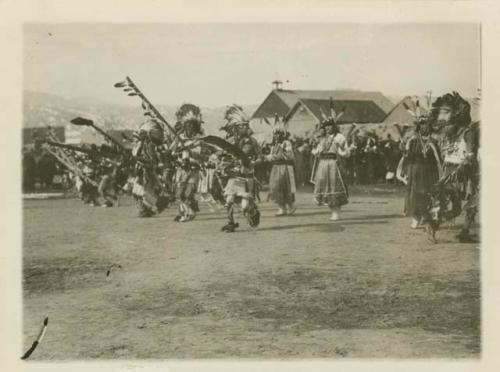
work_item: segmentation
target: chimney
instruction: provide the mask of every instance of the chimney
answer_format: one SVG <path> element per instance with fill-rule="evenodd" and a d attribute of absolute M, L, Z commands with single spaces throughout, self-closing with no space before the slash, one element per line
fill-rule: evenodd
<path fill-rule="evenodd" d="M 282 90 L 282 86 L 283 82 L 279 80 L 276 80 L 271 83 L 274 85 L 274 90 Z"/>

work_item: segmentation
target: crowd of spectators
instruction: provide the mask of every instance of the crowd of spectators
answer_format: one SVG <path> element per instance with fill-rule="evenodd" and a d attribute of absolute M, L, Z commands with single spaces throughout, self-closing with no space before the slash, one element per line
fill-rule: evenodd
<path fill-rule="evenodd" d="M 400 140 L 394 140 L 389 133 L 384 139 L 371 132 L 357 131 L 347 136 L 347 140 L 350 150 L 350 156 L 341 160 L 341 165 L 343 169 L 346 183 L 350 185 L 365 185 L 379 183 L 396 182 L 395 174 L 398 163 L 402 156 L 404 146 Z M 72 174 L 49 153 L 44 150 L 40 143 L 36 142 L 32 145 L 26 146 L 23 152 L 22 162 L 23 176 L 23 192 L 31 192 L 37 190 L 65 189 L 72 186 Z M 311 150 L 317 145 L 321 131 L 302 137 L 292 136 L 290 139 L 293 145 L 295 156 L 295 175 L 297 187 L 309 184 L 314 165 L 314 157 Z M 258 163 L 255 168 L 257 178 L 263 185 L 268 183 L 271 164 L 264 161 Z M 270 151 L 271 143 L 261 145 L 263 154 Z"/>
<path fill-rule="evenodd" d="M 341 164 L 346 181 L 350 185 L 364 185 L 380 183 L 389 183 L 396 182 L 396 169 L 403 154 L 404 146 L 401 140 L 395 140 L 389 133 L 383 138 L 372 132 L 358 131 L 347 136 L 347 142 L 350 149 L 350 156 L 342 159 Z M 295 175 L 297 186 L 304 186 L 309 183 L 314 165 L 314 156 L 311 149 L 315 148 L 322 133 L 318 132 L 310 136 L 300 137 L 294 136 L 290 138 L 294 148 L 295 158 Z M 269 165 L 263 163 L 258 169 L 258 177 L 263 183 L 267 182 Z M 271 145 L 265 143 L 263 149 L 264 154 Z"/>

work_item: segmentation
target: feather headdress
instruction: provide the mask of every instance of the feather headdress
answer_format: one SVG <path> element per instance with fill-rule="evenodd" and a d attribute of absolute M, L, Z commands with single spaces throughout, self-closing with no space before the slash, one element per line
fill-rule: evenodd
<path fill-rule="evenodd" d="M 417 122 L 419 121 L 423 114 L 420 105 L 419 100 L 416 100 L 415 103 L 415 109 L 410 108 L 406 102 L 403 102 L 402 104 L 406 111 L 413 117 L 414 117 Z"/>
<path fill-rule="evenodd" d="M 403 106 L 410 115 L 414 118 L 413 121 L 414 126 L 415 124 L 415 129 L 420 132 L 421 127 L 428 123 L 428 116 L 426 112 L 421 108 L 420 103 L 418 99 L 417 98 L 414 102 L 415 107 L 414 109 L 410 108 L 406 102 L 401 103 Z"/>
<path fill-rule="evenodd" d="M 185 103 L 177 110 L 175 114 L 176 116 L 177 122 L 184 123 L 188 122 L 189 121 L 197 121 L 201 123 L 203 122 L 202 120 L 202 116 L 201 111 L 199 107 L 193 104 L 187 103 Z"/>
<path fill-rule="evenodd" d="M 193 104 L 185 103 L 177 110 L 175 114 L 176 118 L 176 123 L 175 127 L 176 133 L 182 132 L 189 137 L 199 134 L 203 133 L 202 125 L 203 123 L 201 111 L 199 107 Z"/>
<path fill-rule="evenodd" d="M 320 106 L 320 109 L 321 115 L 323 119 L 320 124 L 322 125 L 320 126 L 336 125 L 341 117 L 343 116 L 346 110 L 346 107 L 344 106 L 341 111 L 337 113 L 334 107 L 333 100 L 332 96 L 331 98 L 330 96 L 329 106 L 330 110 L 330 115 L 325 114 L 322 108 Z"/>
<path fill-rule="evenodd" d="M 240 126 L 245 126 L 249 125 L 249 119 L 241 106 L 234 104 L 227 107 L 224 116 L 226 123 L 219 129 L 229 133 L 233 133 L 236 128 Z"/>
<path fill-rule="evenodd" d="M 248 124 L 249 120 L 242 107 L 238 105 L 234 104 L 227 108 L 225 113 L 224 118 L 226 121 L 226 125 L 237 125 Z"/>
<path fill-rule="evenodd" d="M 286 122 L 285 122 L 282 117 L 281 119 L 277 113 L 275 113 L 275 119 L 273 125 L 272 123 L 273 133 L 275 133 L 279 132 L 284 133 L 288 133 L 288 126 Z"/>

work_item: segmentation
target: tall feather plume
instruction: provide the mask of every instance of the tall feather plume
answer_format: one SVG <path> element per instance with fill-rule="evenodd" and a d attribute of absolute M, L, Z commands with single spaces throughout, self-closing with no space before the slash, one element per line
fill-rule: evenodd
<path fill-rule="evenodd" d="M 338 122 L 338 121 L 344 114 L 346 110 L 346 106 L 344 106 L 341 111 L 337 114 L 334 120 L 336 121 L 334 122 Z"/>
<path fill-rule="evenodd" d="M 333 97 L 330 96 L 329 100 L 330 114 L 330 118 L 334 120 L 335 120 L 337 115 L 335 110 L 334 108 L 333 101 Z"/>
<path fill-rule="evenodd" d="M 417 100 L 415 104 L 416 105 L 415 114 L 417 119 L 420 118 L 421 114 L 421 110 L 419 102 L 419 100 Z"/>
<path fill-rule="evenodd" d="M 273 127 L 273 132 L 281 131 L 280 130 L 280 119 L 278 113 L 275 113 Z"/>
<path fill-rule="evenodd" d="M 125 80 L 114 84 L 114 87 L 118 88 L 122 88 L 125 93 L 129 96 L 138 96 L 141 100 L 141 105 L 144 111 L 144 115 L 159 122 L 164 130 L 168 129 L 175 137 L 178 137 L 176 130 L 172 127 L 162 115 L 149 101 L 146 97 L 135 84 L 130 77 L 127 76 Z"/>
<path fill-rule="evenodd" d="M 323 120 L 326 121 L 328 120 L 328 117 L 321 106 L 320 107 L 320 113 L 322 117 Z"/>

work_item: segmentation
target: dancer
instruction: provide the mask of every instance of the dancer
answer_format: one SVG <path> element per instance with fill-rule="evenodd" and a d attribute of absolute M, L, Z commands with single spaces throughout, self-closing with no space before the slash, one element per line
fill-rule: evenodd
<path fill-rule="evenodd" d="M 177 121 L 176 127 L 180 129 L 180 136 L 173 142 L 172 150 L 178 157 L 175 180 L 176 197 L 179 201 L 179 210 L 174 220 L 178 222 L 188 222 L 193 220 L 199 210 L 196 198 L 196 194 L 200 177 L 200 171 L 202 160 L 202 151 L 199 139 L 203 133 L 202 124 L 203 123 L 201 111 L 196 105 L 190 104 L 183 104 L 176 113 Z"/>
<path fill-rule="evenodd" d="M 278 210 L 275 216 L 293 215 L 296 209 L 295 204 L 295 199 L 296 187 L 294 171 L 294 153 L 292 144 L 288 138 L 288 133 L 283 123 L 276 116 L 271 152 L 266 158 L 271 162 L 272 166 L 269 183 L 269 198 L 278 204 Z"/>
<path fill-rule="evenodd" d="M 479 139 L 479 129 L 477 123 L 471 123 L 470 110 L 470 104 L 457 93 L 453 92 L 441 96 L 434 102 L 430 115 L 430 122 L 433 127 L 441 129 L 442 133 L 440 147 L 443 159 L 443 172 L 431 196 L 431 202 L 429 206 L 432 219 L 428 229 L 430 239 L 435 242 L 435 235 L 442 221 L 456 219 L 465 209 L 465 220 L 461 230 L 457 237 L 460 242 L 470 242 L 474 240 L 469 232 L 475 220 L 479 205 L 479 163 L 478 159 Z"/>
<path fill-rule="evenodd" d="M 135 163 L 132 193 L 139 209 L 139 217 L 150 217 L 163 211 L 168 205 L 168 199 L 164 192 L 163 184 L 160 179 L 159 168 L 160 161 L 159 148 L 163 144 L 164 138 L 164 133 L 162 127 L 153 119 L 142 124 L 138 132 L 134 136 L 136 140 L 132 153 Z"/>
<path fill-rule="evenodd" d="M 344 111 L 336 114 L 331 104 L 331 116 L 322 122 L 321 126 L 326 128 L 326 136 L 321 138 L 317 146 L 313 151 L 314 155 L 318 156 L 318 160 L 313 173 L 314 192 L 316 203 L 320 205 L 325 203 L 331 208 L 331 215 L 330 220 L 335 221 L 340 218 L 340 211 L 342 206 L 348 203 L 348 196 L 347 189 L 342 177 L 339 165 L 339 158 L 349 156 L 349 150 L 347 146 L 345 137 L 341 134 L 337 124 L 338 119 L 341 117 Z"/>
<path fill-rule="evenodd" d="M 234 140 L 234 144 L 240 149 L 246 160 L 233 158 L 220 164 L 220 173 L 227 178 L 227 183 L 224 189 L 224 194 L 228 218 L 228 223 L 222 227 L 222 231 L 230 233 L 234 231 L 240 225 L 234 221 L 234 204 L 240 204 L 243 214 L 247 219 L 250 226 L 254 227 L 258 226 L 260 219 L 260 213 L 255 202 L 256 185 L 253 166 L 251 162 L 252 158 L 257 158 L 260 154 L 260 150 L 257 141 L 250 134 L 249 121 L 241 107 L 234 105 L 227 109 L 225 117 L 227 122 L 225 128 L 234 127 L 227 132 L 235 133 Z"/>
<path fill-rule="evenodd" d="M 437 143 L 431 136 L 431 127 L 426 117 L 419 117 L 416 126 L 416 133 L 409 140 L 406 144 L 403 166 L 406 170 L 407 176 L 407 185 L 406 212 L 412 219 L 411 228 L 415 229 L 422 223 L 426 222 L 428 206 L 430 201 L 430 194 L 440 175 L 441 167 L 441 162 Z"/>

